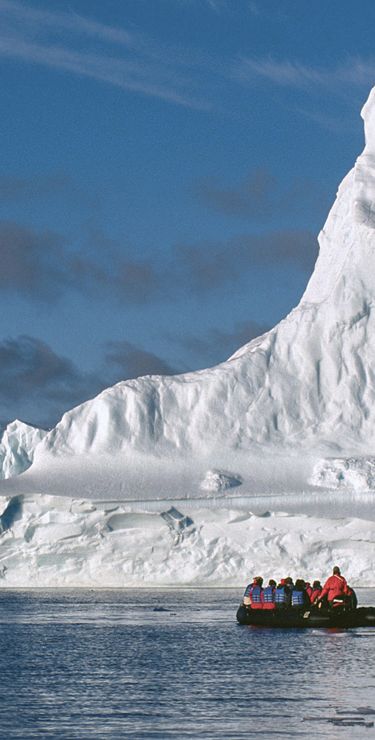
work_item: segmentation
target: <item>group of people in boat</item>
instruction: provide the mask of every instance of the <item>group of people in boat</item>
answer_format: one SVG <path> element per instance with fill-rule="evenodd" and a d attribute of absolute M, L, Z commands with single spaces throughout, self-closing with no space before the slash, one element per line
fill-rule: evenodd
<path fill-rule="evenodd" d="M 282 578 L 278 584 L 274 579 L 270 579 L 267 586 L 263 586 L 263 578 L 258 576 L 246 587 L 242 603 L 248 608 L 269 610 L 274 609 L 296 608 L 303 609 L 309 608 L 313 605 L 331 608 L 342 607 L 353 609 L 357 607 L 357 598 L 353 589 L 348 585 L 346 580 L 341 574 L 339 566 L 334 566 L 332 574 L 322 587 L 320 580 L 315 580 L 312 584 L 299 578 L 294 583 L 292 577 Z"/>

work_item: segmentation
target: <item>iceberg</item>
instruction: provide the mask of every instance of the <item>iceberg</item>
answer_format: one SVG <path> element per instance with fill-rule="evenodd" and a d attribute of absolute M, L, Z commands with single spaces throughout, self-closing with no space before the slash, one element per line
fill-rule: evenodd
<path fill-rule="evenodd" d="M 300 575 L 308 575 L 308 564 L 327 572 L 333 559 L 338 560 L 354 584 L 375 585 L 375 526 L 373 522 L 375 408 L 375 87 L 362 110 L 366 147 L 340 185 L 334 205 L 318 238 L 320 250 L 316 266 L 298 306 L 273 329 L 242 347 L 225 362 L 206 370 L 173 376 L 147 376 L 118 383 L 65 414 L 52 431 L 23 434 L 21 426 L 15 428 L 12 442 L 3 438 L 0 449 L 1 476 L 0 491 L 5 506 L 15 498 L 20 504 L 15 522 L 0 536 L 0 563 L 7 567 L 3 583 L 111 583 L 124 585 L 196 583 L 216 585 L 242 583 L 250 569 L 283 572 L 299 568 Z M 34 558 L 31 571 L 20 567 L 24 551 Z M 175 523 L 186 519 L 195 525 L 178 529 Z M 106 513 L 113 506 L 112 524 Z"/>
<path fill-rule="evenodd" d="M 46 431 L 32 426 L 16 419 L 6 427 L 2 435 L 0 442 L 0 479 L 6 479 L 22 473 L 29 468 L 33 461 L 34 452 L 37 446 L 47 433 Z"/>

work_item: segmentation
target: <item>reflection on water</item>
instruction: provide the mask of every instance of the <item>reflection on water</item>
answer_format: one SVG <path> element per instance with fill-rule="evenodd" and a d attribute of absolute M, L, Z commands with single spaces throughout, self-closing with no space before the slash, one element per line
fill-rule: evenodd
<path fill-rule="evenodd" d="M 271 630 L 236 625 L 235 616 L 240 594 L 232 590 L 194 590 L 177 591 L 60 591 L 0 592 L 0 654 L 1 668 L 0 736 L 14 738 L 132 738 L 225 739 L 290 737 L 351 738 L 374 736 L 375 708 L 375 630 Z M 375 603 L 375 591 L 360 594 L 361 602 Z"/>

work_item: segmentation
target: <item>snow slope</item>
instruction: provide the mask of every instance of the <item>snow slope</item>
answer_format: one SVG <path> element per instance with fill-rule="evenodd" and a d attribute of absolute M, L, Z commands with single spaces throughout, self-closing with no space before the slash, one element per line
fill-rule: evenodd
<path fill-rule="evenodd" d="M 362 111 L 365 124 L 365 149 L 341 184 L 334 204 L 319 238 L 320 251 L 315 269 L 299 305 L 272 330 L 241 348 L 226 362 L 207 370 L 171 377 L 149 376 L 120 383 L 65 414 L 55 428 L 41 439 L 36 436 L 23 462 L 34 461 L 25 473 L 0 483 L 0 494 L 4 495 L 5 523 L 0 541 L 0 566 L 8 560 L 4 583 L 103 583 L 140 585 L 144 583 L 238 583 L 248 577 L 247 569 L 275 571 L 276 567 L 308 574 L 309 563 L 314 562 L 319 578 L 336 558 L 354 582 L 375 586 L 375 526 L 373 522 L 375 407 L 375 88 Z M 194 522 L 175 543 L 170 523 L 163 516 L 172 506 Z M 19 472 L 23 464 L 5 462 L 2 470 Z M 116 511 L 116 526 L 108 525 L 109 505 Z M 243 512 L 233 527 L 232 510 Z M 280 512 L 263 518 L 262 509 Z"/>

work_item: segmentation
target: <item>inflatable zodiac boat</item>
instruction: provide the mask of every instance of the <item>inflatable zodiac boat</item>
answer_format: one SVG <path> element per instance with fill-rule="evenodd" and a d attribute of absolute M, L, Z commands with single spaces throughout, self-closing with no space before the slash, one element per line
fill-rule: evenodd
<path fill-rule="evenodd" d="M 323 627 L 328 628 L 333 627 L 350 628 L 371 626 L 375 627 L 375 607 L 359 607 L 355 609 L 347 610 L 343 610 L 338 608 L 332 609 L 320 609 L 316 607 L 312 607 L 309 609 L 277 609 L 273 610 L 251 609 L 241 604 L 237 612 L 237 620 L 240 625 L 253 625 L 280 628 L 318 628 Z"/>

